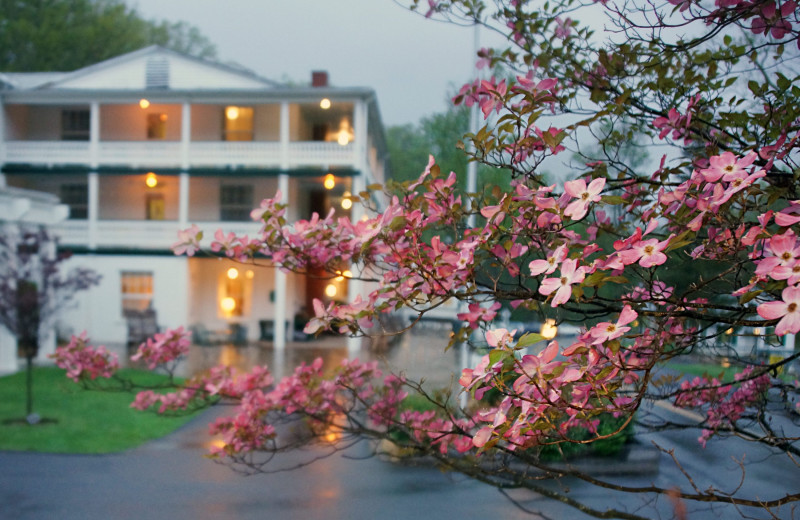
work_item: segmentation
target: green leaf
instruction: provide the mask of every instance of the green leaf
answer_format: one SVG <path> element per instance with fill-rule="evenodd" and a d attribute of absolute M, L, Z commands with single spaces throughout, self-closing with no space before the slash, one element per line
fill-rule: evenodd
<path fill-rule="evenodd" d="M 491 366 L 501 361 L 508 355 L 507 351 L 500 349 L 493 349 L 489 354 L 489 362 L 490 366 Z"/>
<path fill-rule="evenodd" d="M 746 293 L 740 297 L 739 302 L 742 305 L 747 303 L 751 301 L 762 293 L 763 293 L 763 290 L 754 290 L 756 291 L 751 291 Z"/>
<path fill-rule="evenodd" d="M 520 349 L 528 347 L 546 339 L 542 335 L 535 333 L 526 333 L 519 339 L 516 346 Z"/>

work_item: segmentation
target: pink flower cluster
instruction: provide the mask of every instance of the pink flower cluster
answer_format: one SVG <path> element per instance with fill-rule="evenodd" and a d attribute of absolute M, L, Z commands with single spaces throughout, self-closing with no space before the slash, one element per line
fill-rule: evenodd
<path fill-rule="evenodd" d="M 57 348 L 55 352 L 49 356 L 55 360 L 57 366 L 67 371 L 67 376 L 77 382 L 87 378 L 93 380 L 99 377 L 110 378 L 119 368 L 117 354 L 109 353 L 103 345 L 96 348 L 90 346 L 86 331 L 84 331 L 78 336 L 72 336 L 68 344 Z"/>
<path fill-rule="evenodd" d="M 705 425 L 708 427 L 703 430 L 699 440 L 704 447 L 710 438 L 721 430 L 728 429 L 745 414 L 748 407 L 764 399 L 766 390 L 770 387 L 770 377 L 765 372 L 755 377 L 753 373 L 758 368 L 750 366 L 734 376 L 739 384 L 735 386 L 731 384 L 723 384 L 715 378 L 710 380 L 706 377 L 697 377 L 690 381 L 683 381 L 681 385 L 681 391 L 676 398 L 675 405 L 681 407 L 707 407 Z"/>
<path fill-rule="evenodd" d="M 179 357 L 188 353 L 191 342 L 191 331 L 184 331 L 183 326 L 176 329 L 170 329 L 162 333 L 157 333 L 139 346 L 137 351 L 131 358 L 132 361 L 142 361 L 152 370 L 159 365 L 163 365 L 177 360 Z"/>

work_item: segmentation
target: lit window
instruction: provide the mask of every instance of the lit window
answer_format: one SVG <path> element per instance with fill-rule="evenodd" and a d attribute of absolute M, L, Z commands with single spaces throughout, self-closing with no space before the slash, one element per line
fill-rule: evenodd
<path fill-rule="evenodd" d="M 223 140 L 228 141 L 253 141 L 253 115 L 254 111 L 252 107 L 227 106 L 224 111 L 224 123 Z"/>
<path fill-rule="evenodd" d="M 123 314 L 132 311 L 143 311 L 151 308 L 153 296 L 153 272 L 123 271 L 121 274 L 121 284 L 122 306 Z"/>
<path fill-rule="evenodd" d="M 246 308 L 248 296 L 252 287 L 252 279 L 245 276 L 238 276 L 238 269 L 230 268 L 221 273 L 219 284 L 218 298 L 219 312 L 222 316 L 228 318 L 242 316 L 248 312 Z M 232 275 L 235 270 L 236 275 Z"/>
<path fill-rule="evenodd" d="M 167 114 L 163 113 L 149 113 L 147 116 L 147 139 L 166 139 L 166 132 Z"/>

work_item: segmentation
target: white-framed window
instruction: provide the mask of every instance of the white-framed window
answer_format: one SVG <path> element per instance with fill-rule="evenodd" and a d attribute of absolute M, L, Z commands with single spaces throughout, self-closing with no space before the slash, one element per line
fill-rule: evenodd
<path fill-rule="evenodd" d="M 61 115 L 62 131 L 61 136 L 62 140 L 79 141 L 88 141 L 90 137 L 90 111 L 87 109 L 63 109 Z"/>
<path fill-rule="evenodd" d="M 138 312 L 146 310 L 152 307 L 153 293 L 153 273 L 150 271 L 121 271 L 121 294 L 123 315 L 130 311 L 134 311 Z"/>
<path fill-rule="evenodd" d="M 88 185 L 85 183 L 72 183 L 61 185 L 59 194 L 61 203 L 68 205 L 70 210 L 69 219 L 84 220 L 88 218 Z"/>
<path fill-rule="evenodd" d="M 220 221 L 246 221 L 250 220 L 250 214 L 254 206 L 253 197 L 253 186 L 248 184 L 240 185 L 220 185 Z"/>

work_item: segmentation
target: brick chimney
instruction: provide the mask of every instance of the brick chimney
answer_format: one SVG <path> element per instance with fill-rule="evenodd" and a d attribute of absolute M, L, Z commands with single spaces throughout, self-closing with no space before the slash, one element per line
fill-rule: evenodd
<path fill-rule="evenodd" d="M 328 87 L 328 71 L 312 71 L 312 78 L 311 83 L 312 87 Z"/>

